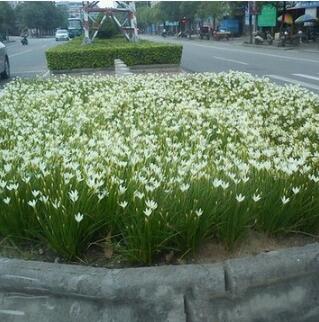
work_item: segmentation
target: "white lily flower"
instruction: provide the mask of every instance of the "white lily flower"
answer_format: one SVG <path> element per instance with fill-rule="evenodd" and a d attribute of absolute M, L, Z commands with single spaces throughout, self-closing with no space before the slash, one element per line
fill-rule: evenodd
<path fill-rule="evenodd" d="M 299 193 L 300 191 L 300 187 L 293 187 L 292 190 L 295 195 Z"/>
<path fill-rule="evenodd" d="M 245 196 L 244 196 L 241 194 L 237 195 L 236 196 L 236 200 L 240 203 L 245 200 Z"/>
<path fill-rule="evenodd" d="M 149 208 L 148 208 L 143 211 L 146 216 L 149 217 L 152 213 L 153 210 Z"/>
<path fill-rule="evenodd" d="M 202 209 L 200 208 L 196 210 L 195 211 L 195 215 L 196 213 L 197 217 L 201 217 L 203 213 Z"/>
<path fill-rule="evenodd" d="M 37 201 L 33 199 L 34 200 L 28 201 L 28 205 L 32 207 L 33 208 L 37 207 L 36 206 Z"/>
<path fill-rule="evenodd" d="M 77 223 L 79 223 L 83 220 L 84 216 L 83 214 L 79 213 L 78 213 L 74 216 Z"/>
<path fill-rule="evenodd" d="M 77 190 L 71 190 L 69 193 L 69 197 L 72 202 L 74 203 L 79 199 L 79 195 Z"/>
<path fill-rule="evenodd" d="M 254 194 L 252 197 L 252 198 L 254 202 L 258 202 L 261 198 L 262 197 L 258 194 L 259 195 Z"/>
<path fill-rule="evenodd" d="M 284 196 L 280 198 L 282 199 L 281 200 L 283 204 L 287 204 L 289 201 L 291 199 L 285 196 Z"/>
<path fill-rule="evenodd" d="M 119 205 L 121 207 L 124 209 L 127 207 L 128 203 L 127 201 L 122 201 L 124 202 L 120 202 Z"/>
<path fill-rule="evenodd" d="M 156 202 L 152 200 L 146 200 L 145 203 L 147 207 L 153 210 L 155 210 L 157 207 L 158 206 Z"/>
<path fill-rule="evenodd" d="M 11 198 L 9 197 L 5 197 L 7 198 L 3 199 L 3 202 L 8 205 L 10 202 Z"/>

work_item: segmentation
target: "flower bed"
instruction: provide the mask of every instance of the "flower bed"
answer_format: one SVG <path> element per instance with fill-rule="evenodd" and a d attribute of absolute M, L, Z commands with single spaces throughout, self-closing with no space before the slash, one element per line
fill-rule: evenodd
<path fill-rule="evenodd" d="M 108 39 L 109 40 L 96 39 L 93 44 L 82 46 L 82 38 L 77 38 L 69 42 L 49 49 L 46 52 L 47 63 L 50 70 L 63 70 L 87 68 L 106 68 L 114 66 L 114 59 L 120 59 L 125 62 L 128 66 L 137 65 L 164 64 L 180 64 L 182 52 L 182 46 L 178 45 L 152 42 L 151 41 L 141 40 L 137 43 L 131 43 L 122 38 Z"/>
<path fill-rule="evenodd" d="M 16 239 L 42 240 L 60 255 L 70 259 L 81 255 L 90 244 L 104 239 L 130 260 L 150 264 L 160 253 L 172 251 L 182 254 L 195 251 L 209 237 L 223 241 L 229 249 L 251 229 L 272 234 L 281 234 L 293 231 L 318 232 L 319 228 L 319 160 L 318 145 L 319 97 L 295 86 L 279 87 L 266 80 L 254 78 L 246 73 L 217 74 L 178 75 L 171 77 L 156 75 L 115 78 L 110 76 L 77 78 L 65 77 L 47 80 L 27 81 L 18 80 L 9 84 L 0 100 L 0 235 Z"/>

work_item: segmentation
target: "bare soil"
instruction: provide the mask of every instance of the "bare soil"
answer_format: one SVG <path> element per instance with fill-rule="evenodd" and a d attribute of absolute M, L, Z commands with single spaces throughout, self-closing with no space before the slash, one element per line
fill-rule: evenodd
<path fill-rule="evenodd" d="M 293 234 L 283 237 L 270 237 L 262 233 L 251 231 L 246 238 L 232 251 L 227 250 L 221 243 L 211 240 L 207 242 L 192 256 L 188 254 L 183 256 L 177 255 L 172 252 L 163 255 L 155 261 L 154 266 L 171 264 L 175 265 L 182 264 L 199 264 L 220 262 L 229 259 L 250 256 L 290 247 L 298 247 L 315 242 L 319 242 L 319 236 L 312 236 L 301 234 Z M 16 243 L 3 239 L 0 242 L 0 257 L 17 258 L 27 260 L 84 265 L 98 267 L 114 268 L 135 267 L 141 265 L 133 265 L 125 260 L 115 249 L 105 249 L 105 244 L 92 245 L 84 256 L 75 261 L 68 261 L 58 257 L 54 252 L 40 244 L 32 242 L 24 242 Z"/>

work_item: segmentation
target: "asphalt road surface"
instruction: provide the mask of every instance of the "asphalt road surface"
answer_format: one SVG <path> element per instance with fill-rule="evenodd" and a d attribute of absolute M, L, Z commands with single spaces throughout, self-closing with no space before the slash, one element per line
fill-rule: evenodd
<path fill-rule="evenodd" d="M 20 37 L 15 38 L 11 38 L 15 40 L 15 41 L 6 44 L 9 57 L 11 72 L 11 77 L 34 77 L 38 75 L 44 75 L 48 72 L 45 55 L 45 51 L 49 48 L 56 45 L 56 42 L 54 38 L 42 38 L 38 39 L 32 38 L 28 38 L 29 44 L 23 47 L 20 41 Z"/>
<path fill-rule="evenodd" d="M 248 72 L 254 75 L 262 76 L 266 76 L 275 82 L 281 84 L 285 83 L 294 84 L 298 84 L 319 94 L 319 51 L 305 51 L 298 49 L 289 50 L 264 48 L 246 47 L 242 45 L 242 41 L 230 40 L 232 41 L 217 41 L 178 39 L 171 37 L 164 38 L 159 36 L 142 36 L 143 38 L 151 40 L 168 42 L 183 43 L 182 68 L 189 72 L 219 72 L 233 70 Z M 33 39 L 29 39 L 29 45 L 23 47 L 18 36 L 15 41 L 7 44 L 11 68 L 11 76 L 26 77 L 44 76 L 48 74 L 45 55 L 45 51 L 49 48 L 58 45 L 54 38 Z"/>
<path fill-rule="evenodd" d="M 308 51 L 300 49 L 291 49 L 287 50 L 283 49 L 258 48 L 243 46 L 242 42 L 234 41 L 211 41 L 195 39 L 191 40 L 187 39 L 183 40 L 170 37 L 165 38 L 158 36 L 142 36 L 143 38 L 151 40 L 169 42 L 179 43 L 183 44 L 182 68 L 187 71 L 192 72 L 220 72 L 232 70 L 246 72 L 260 76 L 266 76 L 277 83 L 281 84 L 285 83 L 294 84 L 298 84 L 319 94 L 319 51 Z"/>

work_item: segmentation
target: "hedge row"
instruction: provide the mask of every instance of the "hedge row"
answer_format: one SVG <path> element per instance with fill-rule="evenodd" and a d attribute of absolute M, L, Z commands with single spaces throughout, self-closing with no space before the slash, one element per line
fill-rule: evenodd
<path fill-rule="evenodd" d="M 137 43 L 130 43 L 123 39 L 101 40 L 96 40 L 93 44 L 87 45 L 81 45 L 81 39 L 78 38 L 68 43 L 51 48 L 46 53 L 47 62 L 49 70 L 62 70 L 82 68 L 106 68 L 114 65 L 114 59 L 120 59 L 125 62 L 128 66 L 137 65 L 162 64 L 179 64 L 181 59 L 182 51 L 182 46 L 162 43 L 158 43 L 142 40 Z"/>

